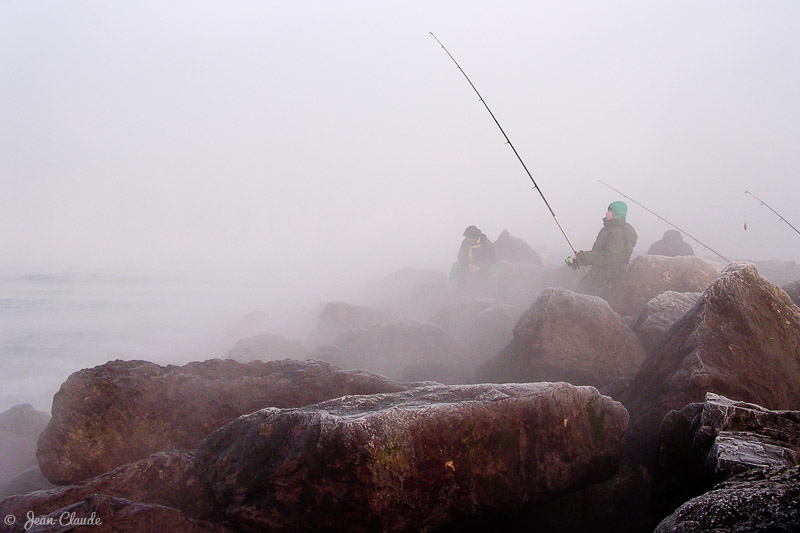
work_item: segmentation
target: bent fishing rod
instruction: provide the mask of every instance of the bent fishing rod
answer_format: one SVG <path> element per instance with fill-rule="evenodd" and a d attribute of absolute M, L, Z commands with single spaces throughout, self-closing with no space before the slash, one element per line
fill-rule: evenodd
<path fill-rule="evenodd" d="M 766 207 L 778 216 L 781 222 L 784 222 L 790 226 L 794 231 L 800 234 L 800 231 L 794 226 L 790 223 L 782 216 L 771 207 L 762 200 L 749 191 L 745 191 L 745 194 L 748 194 L 761 203 L 761 205 Z"/>
<path fill-rule="evenodd" d="M 431 32 L 429 32 L 456 65 L 477 95 L 480 101 L 485 107 L 505 138 L 507 144 L 509 145 L 522 166 L 547 207 L 574 254 L 578 254 L 576 250 L 554 212 L 549 203 L 519 154 L 488 105 L 465 72 L 453 56 L 435 35 Z"/>
<path fill-rule="evenodd" d="M 729 263 L 731 260 L 717 252 L 705 244 L 682 229 L 676 226 L 662 217 L 630 197 L 599 179 L 597 181 L 609 188 L 613 190 L 632 202 L 641 207 L 661 220 L 684 234 L 724 260 Z"/>

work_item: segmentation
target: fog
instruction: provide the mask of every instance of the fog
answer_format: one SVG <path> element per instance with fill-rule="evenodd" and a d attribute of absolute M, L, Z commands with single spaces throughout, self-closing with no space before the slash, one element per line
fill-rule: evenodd
<path fill-rule="evenodd" d="M 449 270 L 465 227 L 474 223 L 494 240 L 504 228 L 527 241 L 553 265 L 572 253 L 548 210 L 474 92 L 428 32 L 435 32 L 475 83 L 519 152 L 577 249 L 590 249 L 608 204 L 620 197 L 596 181 L 602 179 L 729 258 L 800 261 L 800 236 L 743 191 L 750 190 L 797 226 L 800 120 L 800 32 L 800 4 L 788 1 L 629 2 L 301 1 L 289 2 L 3 2 L 0 7 L 0 241 L 3 267 L 27 273 L 51 269 L 146 273 L 234 284 L 242 309 L 300 307 L 357 293 L 365 284 L 401 268 Z M 628 220 L 638 230 L 640 254 L 670 227 L 629 200 Z M 690 240 L 698 255 L 716 258 Z"/>

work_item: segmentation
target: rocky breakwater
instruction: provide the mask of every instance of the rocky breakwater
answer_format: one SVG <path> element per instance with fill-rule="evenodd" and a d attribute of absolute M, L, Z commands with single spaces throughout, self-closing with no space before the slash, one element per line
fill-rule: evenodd
<path fill-rule="evenodd" d="M 702 293 L 697 292 L 684 293 L 673 291 L 668 291 L 655 297 L 646 304 L 632 328 L 640 338 L 646 351 L 650 353 L 658 347 L 664 334 L 697 303 Z"/>
<path fill-rule="evenodd" d="M 173 449 L 192 450 L 211 432 L 239 416 L 266 407 L 297 407 L 351 394 L 366 394 L 401 391 L 406 388 L 381 377 L 357 371 L 342 371 L 323 362 L 285 360 L 281 361 L 240 363 L 235 361 L 214 359 L 180 366 L 163 366 L 143 361 L 114 361 L 72 374 L 54 397 L 51 421 L 39 437 L 37 455 L 43 475 L 57 484 L 71 483 L 107 472 L 118 466 L 145 458 L 156 452 Z"/>
<path fill-rule="evenodd" d="M 591 385 L 599 388 L 612 386 L 617 380 L 633 379 L 645 357 L 644 349 L 639 339 L 605 301 L 600 298 L 557 288 L 550 288 L 545 290 L 519 319 L 513 331 L 513 339 L 503 350 L 480 367 L 477 376 L 478 382 L 565 381 L 578 385 Z"/>
<path fill-rule="evenodd" d="M 77 483 L 10 497 L 0 502 L 0 514 L 17 518 L 13 532 L 22 532 L 30 516 L 37 517 L 38 526 L 57 526 L 72 514 L 79 519 L 96 518 L 85 531 L 136 532 L 217 531 L 215 524 L 224 524 L 224 514 L 217 506 L 208 487 L 196 477 L 193 452 L 159 452 L 147 458 L 119 467 L 108 473 Z M 70 528 L 43 527 L 32 531 L 70 531 Z"/>
<path fill-rule="evenodd" d="M 476 357 L 475 353 L 442 328 L 432 323 L 414 319 L 404 318 L 386 323 L 348 330 L 338 335 L 333 344 L 342 350 L 343 358 L 349 366 L 371 372 L 377 373 L 398 381 L 416 381 L 431 380 L 448 384 L 458 384 L 471 382 L 474 371 Z"/>
<path fill-rule="evenodd" d="M 648 302 L 658 295 L 668 291 L 683 292 L 703 292 L 719 275 L 724 265 L 693 256 L 670 257 L 650 255 L 642 255 L 632 260 L 619 280 L 606 289 L 601 296 L 608 301 L 611 307 L 622 316 L 637 317 Z"/>
<path fill-rule="evenodd" d="M 50 419 L 48 414 L 36 411 L 29 403 L 15 406 L 4 412 L 0 413 L 0 484 L 31 467 L 36 465 L 35 449 L 38 436 L 47 425 Z"/>
<path fill-rule="evenodd" d="M 695 305 L 664 334 L 657 347 L 646 359 L 627 394 L 621 399 L 631 412 L 631 438 L 637 441 L 632 442 L 648 463 L 654 460 L 658 444 L 658 432 L 663 418 L 671 410 L 679 410 L 691 403 L 703 401 L 708 391 L 741 401 L 757 404 L 769 409 L 795 409 L 800 403 L 800 308 L 794 305 L 783 290 L 761 277 L 753 264 L 732 262 L 702 295 Z"/>
<path fill-rule="evenodd" d="M 680 411 L 672 411 L 665 418 L 661 428 L 662 437 L 659 458 L 659 470 L 654 493 L 656 506 L 662 515 L 673 513 L 663 520 L 657 529 L 659 533 L 682 531 L 800 531 L 800 415 L 800 411 L 771 411 L 760 406 L 708 393 L 705 402 L 690 405 Z"/>
<path fill-rule="evenodd" d="M 299 409 L 266 409 L 241 417 L 210 435 L 197 450 L 197 470 L 232 524 L 248 531 L 297 531 L 301 530 L 372 531 L 430 530 L 466 516 L 506 512 L 609 477 L 617 467 L 628 416 L 622 405 L 588 387 L 577 387 L 564 383 L 501 385 L 430 386 L 399 393 L 346 397 Z"/>
<path fill-rule="evenodd" d="M 670 411 L 661 425 L 661 438 L 654 494 L 654 506 L 661 518 L 670 513 L 682 503 L 710 490 L 719 483 L 734 479 L 738 475 L 751 470 L 765 470 L 776 467 L 797 467 L 800 463 L 800 411 L 773 411 L 754 404 L 732 400 L 709 392 L 704 402 L 691 404 L 680 411 Z M 765 477 L 759 483 L 772 495 L 781 494 L 780 483 L 771 488 Z M 678 521 L 685 521 L 688 508 L 694 515 L 698 514 L 699 506 L 695 503 L 679 513 Z M 797 514 L 794 526 L 800 528 L 800 514 Z M 800 512 L 800 501 L 794 507 L 795 513 Z M 760 495 L 758 499 L 765 499 L 767 495 Z M 709 514 L 715 514 L 711 505 Z M 733 481 L 726 486 L 733 488 Z M 800 485 L 793 493 L 800 492 Z"/>

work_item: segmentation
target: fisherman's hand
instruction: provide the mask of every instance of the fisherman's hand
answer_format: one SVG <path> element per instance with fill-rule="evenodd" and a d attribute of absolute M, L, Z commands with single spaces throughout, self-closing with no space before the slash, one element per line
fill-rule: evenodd
<path fill-rule="evenodd" d="M 576 270 L 579 268 L 579 264 L 577 260 L 571 256 L 564 261 L 574 270 Z"/>

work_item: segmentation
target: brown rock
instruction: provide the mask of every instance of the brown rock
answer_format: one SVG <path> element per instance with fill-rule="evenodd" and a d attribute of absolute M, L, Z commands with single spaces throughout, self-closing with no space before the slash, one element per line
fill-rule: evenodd
<path fill-rule="evenodd" d="M 402 393 L 342 398 L 302 409 L 266 409 L 240 418 L 211 435 L 198 450 L 198 466 L 233 523 L 248 530 L 293 531 L 379 531 L 432 530 L 460 516 L 507 511 L 609 477 L 616 469 L 628 415 L 622 406 L 589 387 L 575 387 L 561 382 L 511 385 L 433 386 Z"/>
<path fill-rule="evenodd" d="M 520 318 L 514 329 L 512 342 L 478 370 L 478 381 L 503 382 L 565 381 L 578 385 L 606 386 L 619 379 L 630 378 L 634 376 L 645 356 L 641 343 L 634 333 L 602 299 L 557 288 L 549 288 L 544 291 L 534 303 Z"/>
<path fill-rule="evenodd" d="M 672 291 L 668 291 L 657 296 L 648 302 L 640 314 L 633 328 L 641 340 L 643 345 L 648 353 L 657 347 L 664 333 L 697 303 L 702 293 L 683 293 Z"/>
<path fill-rule="evenodd" d="M 172 452 L 160 452 L 145 459 L 121 466 L 110 472 L 78 483 L 11 497 L 0 503 L 0 512 L 3 516 L 12 515 L 19 517 L 31 512 L 37 516 L 42 516 L 83 501 L 94 493 L 141 503 L 155 504 L 180 510 L 190 517 L 214 521 L 224 520 L 224 513 L 216 504 L 208 486 L 195 475 L 194 455 L 190 453 Z"/>
<path fill-rule="evenodd" d="M 794 466 L 800 463 L 800 411 L 771 411 L 757 405 L 736 401 L 707 392 L 705 402 L 692 404 L 681 410 L 668 413 L 661 425 L 661 437 L 657 475 L 655 486 L 655 508 L 661 511 L 662 517 L 670 513 L 680 504 L 711 489 L 713 485 L 750 469 L 777 466 Z"/>
<path fill-rule="evenodd" d="M 666 291 L 685 292 L 702 292 L 717 278 L 722 268 L 719 264 L 698 257 L 684 256 L 673 257 L 642 255 L 633 259 L 619 280 L 605 290 L 602 295 L 616 312 L 624 316 L 638 316 L 647 302 Z"/>
<path fill-rule="evenodd" d="M 654 533 L 733 533 L 756 532 L 800 532 L 800 466 L 788 467 L 784 466 L 752 470 L 734 477 L 716 486 L 713 490 L 687 502 L 659 524 Z"/>
<path fill-rule="evenodd" d="M 625 402 L 632 414 L 632 433 L 643 453 L 652 456 L 655 452 L 658 428 L 667 411 L 680 409 L 690 403 L 703 401 L 706 393 L 711 392 L 773 409 L 792 409 L 800 405 L 800 309 L 793 305 L 784 291 L 759 276 L 754 266 L 746 263 L 732 263 L 703 294 L 697 304 L 667 332 L 657 350 L 646 359 L 630 390 Z"/>
<path fill-rule="evenodd" d="M 72 374 L 54 397 L 52 420 L 39 438 L 37 455 L 42 472 L 48 479 L 59 484 L 75 482 L 107 472 L 116 467 L 148 456 L 159 451 L 173 449 L 192 450 L 209 433 L 239 416 L 267 406 L 289 407 L 306 405 L 345 395 L 404 390 L 404 388 L 383 378 L 356 371 L 342 371 L 322 362 L 281 361 L 240 363 L 235 361 L 214 359 L 180 366 L 162 366 L 142 361 L 114 361 Z"/>
<path fill-rule="evenodd" d="M 143 532 L 154 533 L 233 533 L 233 530 L 225 526 L 192 519 L 179 510 L 163 506 L 133 502 L 129 500 L 101 495 L 92 495 L 82 501 L 57 510 L 47 515 L 37 515 L 30 528 L 26 526 L 27 520 L 23 514 L 15 524 L 6 530 L 10 533 L 66 533 L 70 532 L 97 533 L 139 533 Z"/>

